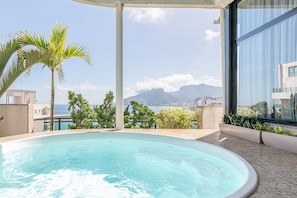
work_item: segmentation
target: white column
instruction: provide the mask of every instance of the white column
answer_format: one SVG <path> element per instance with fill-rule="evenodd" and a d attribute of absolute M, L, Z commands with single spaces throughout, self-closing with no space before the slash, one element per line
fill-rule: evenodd
<path fill-rule="evenodd" d="M 225 10 L 223 7 L 220 11 L 220 22 L 221 30 L 220 28 L 221 34 L 221 50 L 222 56 L 221 54 L 222 68 L 222 77 L 223 95 L 223 102 L 224 106 L 223 110 L 223 114 L 225 114 L 229 112 L 229 82 L 225 81 L 229 79 L 228 71 L 226 71 L 226 50 L 225 35 L 226 37 L 225 30 Z M 228 68 L 229 70 L 229 67 Z"/>
<path fill-rule="evenodd" d="M 124 125 L 124 112 L 123 91 L 123 5 L 120 1 L 116 6 L 116 129 L 120 130 L 123 129 Z"/>

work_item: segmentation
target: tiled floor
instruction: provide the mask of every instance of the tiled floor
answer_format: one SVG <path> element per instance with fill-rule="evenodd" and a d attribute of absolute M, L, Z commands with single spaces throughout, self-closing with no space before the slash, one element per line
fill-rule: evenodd
<path fill-rule="evenodd" d="M 199 140 L 207 142 L 225 148 L 234 152 L 240 155 L 244 158 L 253 166 L 257 173 L 259 181 L 259 185 L 255 192 L 249 197 L 253 198 L 257 198 L 261 197 L 270 198 L 297 198 L 297 154 L 255 143 L 241 139 L 236 137 L 230 136 L 217 132 L 205 137 L 203 137 Z M 226 139 L 220 142 L 224 138 Z"/>
<path fill-rule="evenodd" d="M 248 161 L 255 169 L 259 178 L 259 185 L 255 192 L 249 197 L 254 198 L 266 197 L 264 198 L 284 198 L 297 197 L 297 154 L 255 143 L 231 136 L 222 134 L 216 130 L 168 130 L 160 130 L 150 129 L 146 130 L 142 129 L 134 130 L 136 129 L 127 129 L 123 132 L 150 133 L 148 134 L 164 135 L 184 138 L 187 139 L 194 139 L 210 143 L 230 150 L 240 155 Z M 48 134 L 54 134 L 52 133 L 41 133 L 37 134 L 31 134 L 2 138 L 0 138 L 0 143 L 3 142 L 15 139 Z M 93 130 L 76 130 L 76 132 L 95 131 Z M 115 131 L 108 129 L 106 130 L 99 130 L 102 131 Z M 63 131 L 62 133 L 67 133 L 67 131 Z"/>

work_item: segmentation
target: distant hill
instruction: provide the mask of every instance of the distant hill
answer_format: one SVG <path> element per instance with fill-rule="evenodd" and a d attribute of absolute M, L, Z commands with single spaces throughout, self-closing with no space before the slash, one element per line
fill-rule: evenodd
<path fill-rule="evenodd" d="M 222 95 L 222 89 L 221 87 L 217 87 L 204 84 L 200 84 L 198 85 L 189 85 L 181 87 L 179 91 L 174 92 L 170 92 L 170 94 L 178 98 L 183 99 L 189 99 L 193 100 L 197 98 L 203 98 L 204 96 L 215 97 L 221 97 Z"/>
<path fill-rule="evenodd" d="M 138 94 L 134 96 L 124 99 L 124 104 L 127 105 L 131 100 L 135 100 L 147 106 L 162 106 L 171 105 L 179 103 L 183 103 L 185 101 L 193 100 L 197 98 L 203 98 L 204 96 L 215 97 L 221 97 L 222 95 L 222 88 L 203 84 L 198 84 L 200 85 L 189 85 L 181 87 L 179 91 L 166 93 L 163 89 L 154 89 L 147 91 L 142 91 Z"/>
<path fill-rule="evenodd" d="M 132 100 L 138 101 L 139 102 L 144 105 L 149 106 L 163 106 L 170 105 L 173 103 L 178 101 L 179 99 L 166 92 L 162 89 L 152 89 L 152 90 L 144 92 L 139 93 L 138 95 L 134 96 L 124 99 L 124 104 L 126 105 Z"/>

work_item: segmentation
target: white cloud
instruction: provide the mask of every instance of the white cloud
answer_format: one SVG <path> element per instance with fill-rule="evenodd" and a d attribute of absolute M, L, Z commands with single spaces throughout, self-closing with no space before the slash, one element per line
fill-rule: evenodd
<path fill-rule="evenodd" d="M 90 104 L 101 104 L 105 96 L 105 95 L 111 88 L 106 86 L 98 85 L 93 84 L 89 82 L 83 82 L 85 83 L 69 84 L 56 85 L 55 90 L 56 88 L 56 104 L 64 104 L 68 103 L 68 91 L 70 90 L 75 92 L 76 93 L 81 93 L 85 99 L 87 99 Z M 47 85 L 46 88 L 50 89 L 50 86 Z"/>
<path fill-rule="evenodd" d="M 126 10 L 128 14 L 128 17 L 134 21 L 142 23 L 158 23 L 164 21 L 168 13 L 168 11 L 163 8 L 127 8 Z"/>
<path fill-rule="evenodd" d="M 132 89 L 129 87 L 124 87 L 124 98 L 132 97 L 133 96 L 137 95 L 137 91 L 133 89 Z"/>
<path fill-rule="evenodd" d="M 176 91 L 182 86 L 186 84 L 194 84 L 198 83 L 196 82 L 191 74 L 173 74 L 173 75 L 160 78 L 156 79 L 145 77 L 144 81 L 135 83 L 138 90 L 148 89 L 157 88 L 162 88 L 166 91 L 169 92 Z"/>
<path fill-rule="evenodd" d="M 156 79 L 147 77 L 142 81 L 140 81 L 136 82 L 136 89 L 139 90 L 149 90 L 155 88 L 163 88 L 165 92 L 170 92 L 179 90 L 179 88 L 186 85 L 190 85 L 205 84 L 216 86 L 222 86 L 222 80 L 216 78 L 212 76 L 205 76 L 199 79 L 195 79 L 192 74 L 174 74 L 172 75 Z M 136 91 L 131 91 L 133 89 L 128 89 L 130 90 L 129 96 L 136 95 Z"/>
<path fill-rule="evenodd" d="M 69 90 L 78 92 L 94 90 L 99 90 L 100 86 L 96 85 L 93 84 L 89 82 L 84 82 L 86 83 L 81 83 L 73 85 L 58 85 L 56 86 L 56 90 L 59 92 L 64 92 Z"/>
<path fill-rule="evenodd" d="M 210 41 L 214 39 L 219 37 L 220 35 L 220 31 L 214 31 L 210 29 L 206 29 L 208 30 L 205 30 L 205 39 L 206 41 Z"/>
<path fill-rule="evenodd" d="M 203 84 L 201 83 L 214 86 L 222 87 L 222 80 L 214 77 L 215 76 L 209 76 L 207 75 L 205 76 L 200 79 L 198 84 Z"/>

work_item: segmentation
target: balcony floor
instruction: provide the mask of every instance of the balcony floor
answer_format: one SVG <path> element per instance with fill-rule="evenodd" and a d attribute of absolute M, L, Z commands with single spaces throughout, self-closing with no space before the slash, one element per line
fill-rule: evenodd
<path fill-rule="evenodd" d="M 204 130 L 206 129 L 198 130 L 193 129 L 183 130 L 171 130 L 167 129 L 163 130 L 157 129 L 126 129 L 122 132 L 128 132 L 145 133 L 163 135 L 178 137 L 188 139 L 193 139 L 210 143 L 230 150 L 240 155 L 248 161 L 255 169 L 259 178 L 259 185 L 255 192 L 249 197 L 254 198 L 264 197 L 275 198 L 284 197 L 288 198 L 293 197 L 297 197 L 297 154 L 255 143 L 231 136 L 220 133 L 218 130 L 214 129 Z M 46 133 L 41 133 L 21 135 L 2 138 L 0 138 L 0 143 L 11 140 L 16 139 L 47 134 L 53 134 L 51 131 Z M 109 129 L 101 130 L 74 130 L 70 132 L 101 131 L 117 131 Z M 58 133 L 66 133 L 69 131 L 61 131 Z"/>

